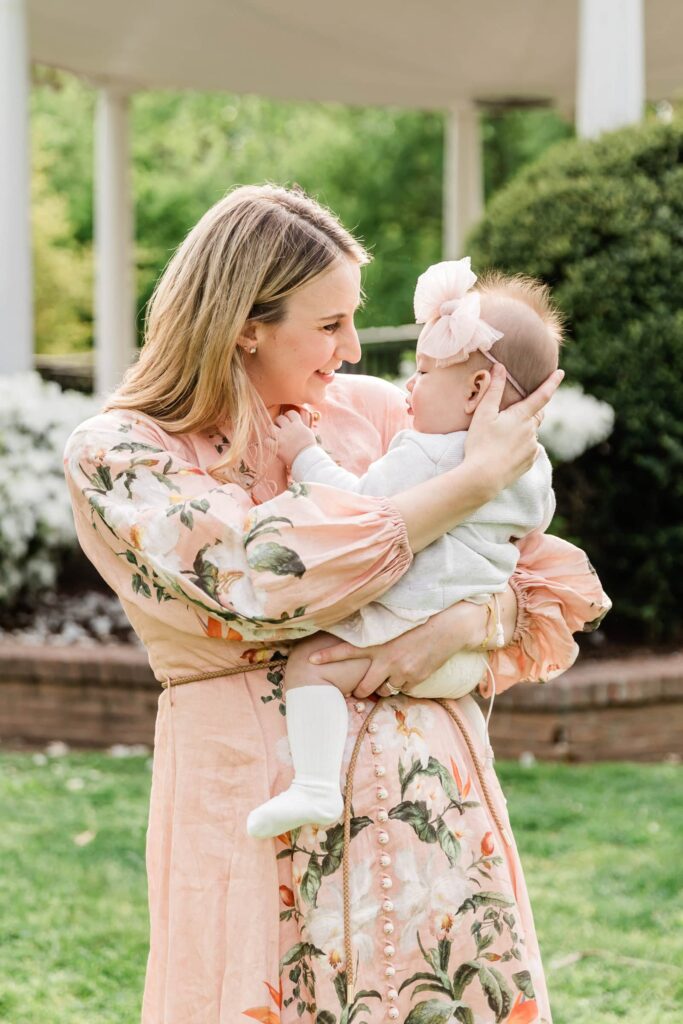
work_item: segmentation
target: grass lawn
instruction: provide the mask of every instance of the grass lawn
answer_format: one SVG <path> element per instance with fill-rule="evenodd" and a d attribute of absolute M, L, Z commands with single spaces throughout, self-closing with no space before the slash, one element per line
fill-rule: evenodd
<path fill-rule="evenodd" d="M 505 761 L 497 766 L 506 792 L 532 898 L 547 973 L 556 1024 L 672 1024 L 683 1019 L 683 767 L 670 765 L 519 766 Z M 150 775 L 148 758 L 115 759 L 99 754 L 75 754 L 36 764 L 31 754 L 0 754 L 0 950 L 0 1021 L 9 1024 L 138 1024 L 148 931 L 143 853 Z"/>

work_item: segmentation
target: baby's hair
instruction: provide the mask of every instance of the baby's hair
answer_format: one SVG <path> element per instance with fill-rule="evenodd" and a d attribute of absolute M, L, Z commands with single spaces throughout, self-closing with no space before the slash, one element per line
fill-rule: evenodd
<path fill-rule="evenodd" d="M 508 276 L 496 270 L 483 275 L 477 283 L 476 290 L 481 296 L 481 318 L 504 335 L 491 347 L 491 355 L 500 361 L 528 394 L 535 390 L 558 366 L 560 348 L 563 343 L 563 316 L 552 298 L 549 287 L 536 279 L 521 274 Z M 504 396 L 504 404 L 508 405 L 521 399 L 519 394 L 508 382 Z M 483 365 L 489 362 L 482 357 Z"/>

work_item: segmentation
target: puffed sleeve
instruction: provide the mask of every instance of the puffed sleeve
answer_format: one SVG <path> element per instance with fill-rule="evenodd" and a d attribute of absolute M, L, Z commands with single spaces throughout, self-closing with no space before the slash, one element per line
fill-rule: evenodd
<path fill-rule="evenodd" d="M 567 670 L 576 660 L 579 650 L 572 634 L 596 629 L 611 607 L 611 603 L 585 553 L 574 545 L 554 536 L 535 532 L 517 543 L 521 552 L 517 568 L 510 581 L 517 597 L 518 609 L 517 626 L 510 645 L 490 654 L 490 663 L 496 679 L 496 692 L 500 693 L 519 681 L 545 682 Z M 480 687 L 484 696 L 490 696 L 489 680 Z"/>
<path fill-rule="evenodd" d="M 224 637 L 266 641 L 295 639 L 331 624 L 383 594 L 408 568 L 412 557 L 403 520 L 389 500 L 340 492 L 325 486 L 299 484 L 255 507 L 246 491 L 236 484 L 223 484 L 178 453 L 150 419 L 132 414 L 106 413 L 85 422 L 72 434 L 65 449 L 65 468 L 80 544 L 107 582 L 122 597 L 179 628 Z"/>

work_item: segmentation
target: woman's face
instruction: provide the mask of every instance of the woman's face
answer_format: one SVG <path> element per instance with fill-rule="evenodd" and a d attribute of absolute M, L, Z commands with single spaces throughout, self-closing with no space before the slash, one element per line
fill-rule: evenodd
<path fill-rule="evenodd" d="M 297 291 L 287 299 L 284 320 L 276 324 L 251 323 L 241 343 L 248 375 L 273 417 L 277 415 L 281 405 L 317 404 L 324 398 L 325 391 L 343 361 L 357 363 L 361 356 L 360 345 L 354 323 L 354 314 L 360 302 L 360 266 L 354 261 L 343 256 L 321 275 Z M 249 348 L 256 345 L 256 354 L 249 354 Z"/>

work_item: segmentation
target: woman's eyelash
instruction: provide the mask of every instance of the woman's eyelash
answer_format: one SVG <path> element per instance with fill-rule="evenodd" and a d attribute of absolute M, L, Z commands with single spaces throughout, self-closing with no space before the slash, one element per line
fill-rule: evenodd
<path fill-rule="evenodd" d="M 324 325 L 323 330 L 333 333 L 338 329 L 340 325 L 338 321 L 331 324 Z"/>

